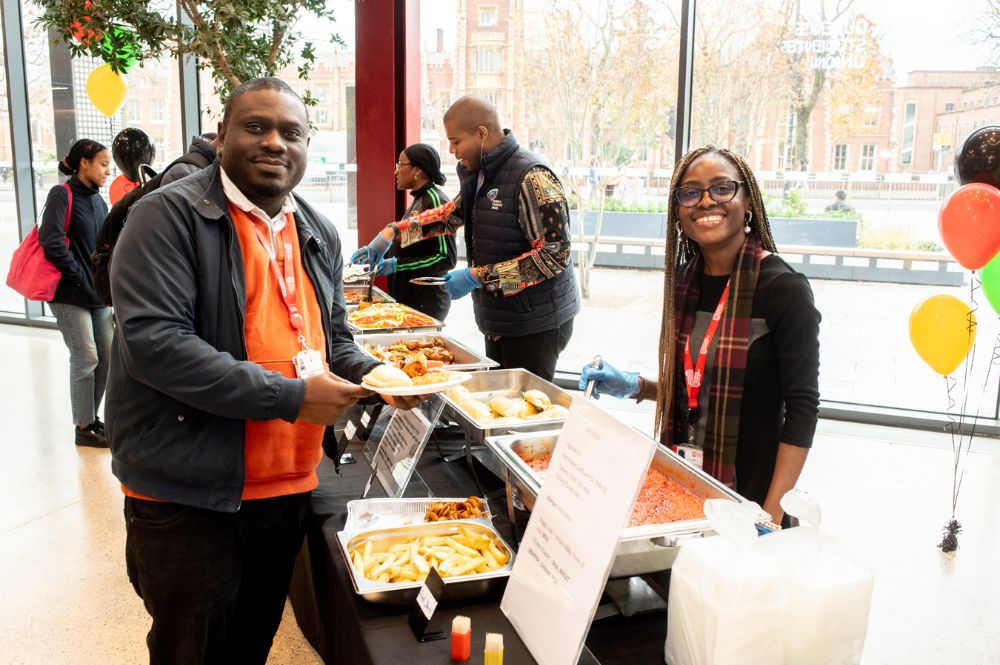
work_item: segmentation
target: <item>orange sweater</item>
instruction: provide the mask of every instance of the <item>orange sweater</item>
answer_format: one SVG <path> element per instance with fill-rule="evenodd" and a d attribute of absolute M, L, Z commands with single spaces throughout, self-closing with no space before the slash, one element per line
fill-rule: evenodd
<path fill-rule="evenodd" d="M 242 252 L 246 281 L 245 335 L 249 360 L 292 379 L 296 377 L 291 358 L 301 350 L 296 335 L 289 325 L 288 311 L 271 268 L 268 254 L 255 233 L 253 225 L 257 223 L 268 237 L 263 223 L 231 204 L 229 208 Z M 246 478 L 242 496 L 243 500 L 261 499 L 310 491 L 318 485 L 316 469 L 322 458 L 322 441 L 325 427 L 303 422 L 290 423 L 283 420 L 247 421 L 245 437 Z M 295 265 L 296 301 L 304 321 L 303 333 L 310 348 L 320 350 L 326 364 L 326 347 L 321 312 L 313 286 L 302 265 L 298 237 L 293 218 L 290 214 L 282 237 L 291 241 Z M 154 499 L 134 492 L 123 486 L 123 491 L 134 498 Z M 278 264 L 283 271 L 282 252 L 279 246 Z"/>

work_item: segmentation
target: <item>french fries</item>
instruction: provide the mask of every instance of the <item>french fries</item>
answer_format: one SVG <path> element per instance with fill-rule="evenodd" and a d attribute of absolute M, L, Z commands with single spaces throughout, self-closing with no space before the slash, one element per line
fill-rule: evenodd
<path fill-rule="evenodd" d="M 501 568 L 509 562 L 510 554 L 501 542 L 490 536 L 459 526 L 457 532 L 439 536 L 421 536 L 390 545 L 383 551 L 376 551 L 371 540 L 349 550 L 349 558 L 354 569 L 367 579 L 383 583 L 399 583 L 423 580 L 433 565 L 442 577 L 450 577 L 487 572 Z"/>

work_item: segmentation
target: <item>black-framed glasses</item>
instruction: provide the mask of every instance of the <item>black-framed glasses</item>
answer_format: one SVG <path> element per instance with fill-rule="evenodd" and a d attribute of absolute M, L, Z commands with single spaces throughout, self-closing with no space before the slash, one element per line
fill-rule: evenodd
<path fill-rule="evenodd" d="M 725 203 L 731 201 L 736 195 L 740 186 L 746 184 L 741 181 L 728 180 L 714 183 L 709 188 L 702 188 L 691 186 L 684 186 L 674 189 L 674 196 L 679 205 L 686 207 L 695 207 L 702 201 L 705 192 L 709 193 L 710 198 L 717 203 Z"/>

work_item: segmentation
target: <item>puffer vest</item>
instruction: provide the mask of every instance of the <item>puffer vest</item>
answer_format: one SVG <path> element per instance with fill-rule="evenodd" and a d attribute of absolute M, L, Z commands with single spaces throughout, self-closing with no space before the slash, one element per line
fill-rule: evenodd
<path fill-rule="evenodd" d="M 483 184 L 476 190 L 478 172 L 471 172 L 459 163 L 458 170 L 461 186 L 462 209 L 465 225 L 466 254 L 473 266 L 493 264 L 515 258 L 531 250 L 531 246 L 518 222 L 519 191 L 523 179 L 531 169 L 540 166 L 551 170 L 539 157 L 519 147 L 515 137 L 509 130 L 504 130 L 505 138 L 497 147 L 482 159 L 481 167 L 485 173 Z M 476 289 L 472 294 L 476 321 L 479 328 L 486 335 L 513 337 L 529 335 L 557 328 L 571 319 L 579 312 L 580 304 L 572 263 L 561 273 L 510 296 L 485 288 Z"/>

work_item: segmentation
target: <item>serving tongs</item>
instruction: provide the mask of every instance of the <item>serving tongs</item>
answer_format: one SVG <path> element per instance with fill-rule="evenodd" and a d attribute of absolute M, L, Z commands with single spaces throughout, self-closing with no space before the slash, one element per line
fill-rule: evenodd
<path fill-rule="evenodd" d="M 436 276 L 421 276 L 409 280 L 410 284 L 429 286 L 442 286 L 446 283 L 446 279 L 444 277 Z"/>
<path fill-rule="evenodd" d="M 584 399 L 590 399 L 594 389 L 596 381 L 596 379 L 592 379 L 588 381 L 584 394 Z M 590 367 L 596 369 L 600 367 L 602 363 L 602 358 L 600 355 L 596 355 L 591 362 Z"/>
<path fill-rule="evenodd" d="M 362 302 L 367 303 L 368 305 L 373 304 L 373 302 L 374 274 L 373 276 L 369 270 L 368 277 L 369 277 L 368 282 L 367 290 Z"/>

